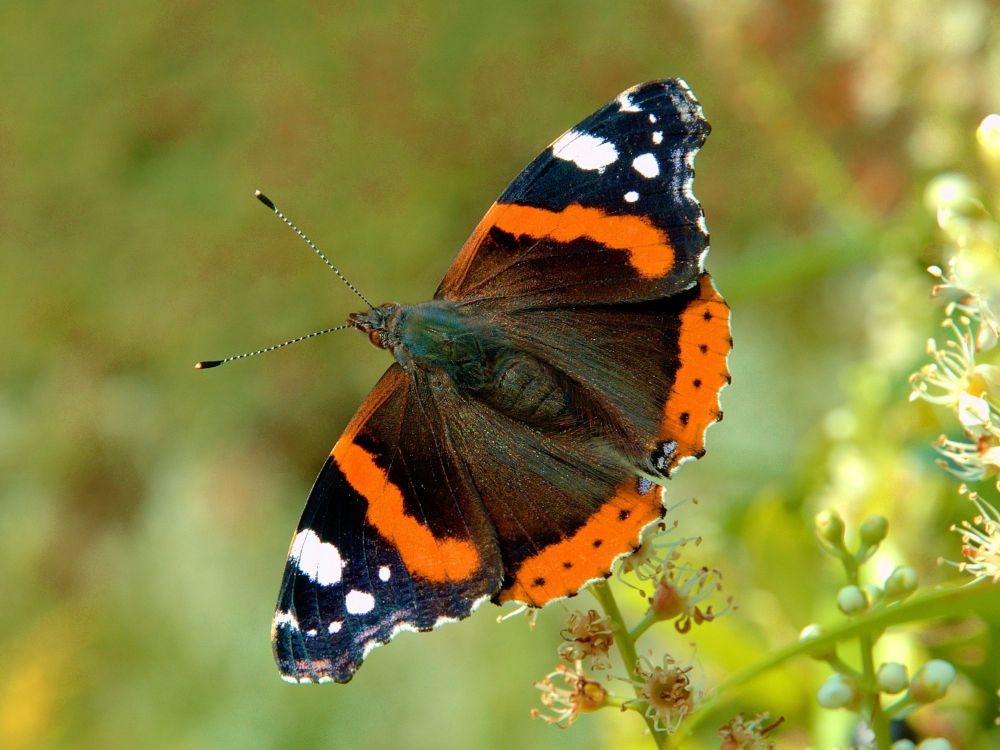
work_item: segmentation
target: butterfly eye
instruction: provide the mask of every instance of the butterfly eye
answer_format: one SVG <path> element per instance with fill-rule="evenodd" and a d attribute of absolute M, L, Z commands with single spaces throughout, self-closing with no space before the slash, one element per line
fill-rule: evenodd
<path fill-rule="evenodd" d="M 384 348 L 383 340 L 381 331 L 377 329 L 371 329 L 368 334 L 371 343 L 378 348 Z"/>

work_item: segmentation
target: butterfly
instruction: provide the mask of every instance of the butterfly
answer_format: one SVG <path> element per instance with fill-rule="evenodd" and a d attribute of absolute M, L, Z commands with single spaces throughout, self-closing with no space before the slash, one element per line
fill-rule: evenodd
<path fill-rule="evenodd" d="M 659 487 L 682 461 L 703 455 L 705 429 L 722 418 L 717 394 L 728 383 L 729 309 L 702 266 L 710 242 L 702 209 L 692 192 L 694 156 L 711 131 L 701 107 L 684 80 L 646 82 L 624 92 L 558 138 L 520 173 L 487 212 L 459 253 L 431 300 L 417 305 L 386 304 L 350 315 L 348 322 L 395 358 L 341 435 L 317 477 L 290 546 L 272 628 L 274 655 L 283 679 L 293 682 L 349 682 L 369 652 L 402 631 L 424 631 L 467 617 L 484 601 L 541 607 L 608 576 L 614 560 L 636 549 L 642 531 L 665 513 Z"/>

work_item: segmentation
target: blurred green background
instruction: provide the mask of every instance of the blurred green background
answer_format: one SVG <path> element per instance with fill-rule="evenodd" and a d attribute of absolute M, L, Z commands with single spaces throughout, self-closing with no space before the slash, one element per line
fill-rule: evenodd
<path fill-rule="evenodd" d="M 699 97 L 715 130 L 698 159 L 697 188 L 713 237 L 708 266 L 734 309 L 733 385 L 722 396 L 726 419 L 710 433 L 708 456 L 678 473 L 669 497 L 699 497 L 683 514 L 682 532 L 705 536 L 697 561 L 721 568 L 740 610 L 683 638 L 664 630 L 661 646 L 689 656 L 693 640 L 706 685 L 791 639 L 807 622 L 833 616 L 837 576 L 816 551 L 808 518 L 829 503 L 851 518 L 876 510 L 890 516 L 895 553 L 933 580 L 947 577 L 934 560 L 960 554 L 946 526 L 960 512 L 953 482 L 936 468 L 930 442 L 948 425 L 932 408 L 907 404 L 908 381 L 940 316 L 923 267 L 937 259 L 933 219 L 920 200 L 927 179 L 944 170 L 976 171 L 974 127 L 1000 104 L 1000 17 L 995 2 L 857 0 L 452 3 L 47 2 L 0 4 L 0 310 L 5 335 L 0 368 L 0 748 L 24 748 L 644 747 L 642 721 L 610 711 L 583 718 L 567 733 L 528 718 L 538 696 L 530 684 L 552 668 L 565 608 L 546 609 L 532 632 L 520 617 L 499 626 L 489 605 L 468 621 L 376 650 L 350 686 L 292 687 L 278 680 L 269 649 L 268 628 L 288 542 L 315 473 L 344 424 L 389 361 L 360 335 L 339 334 L 210 373 L 195 373 L 191 363 L 251 349 L 340 322 L 359 302 L 252 196 L 259 186 L 290 214 L 374 302 L 426 300 L 477 220 L 517 171 L 563 131 L 631 84 L 658 77 L 684 76 Z M 759 682 L 714 727 L 740 709 L 786 716 L 778 747 L 845 744 L 845 717 L 816 709 L 813 695 L 828 669 L 802 661 Z M 997 625 L 979 623 L 956 634 L 972 674 L 989 674 Z M 997 706 L 971 683 L 954 710 L 974 726 L 988 726 Z M 898 648 L 936 653 L 952 640 L 901 639 Z M 690 747 L 714 747 L 711 724 Z M 622 590 L 633 617 L 643 602 Z"/>

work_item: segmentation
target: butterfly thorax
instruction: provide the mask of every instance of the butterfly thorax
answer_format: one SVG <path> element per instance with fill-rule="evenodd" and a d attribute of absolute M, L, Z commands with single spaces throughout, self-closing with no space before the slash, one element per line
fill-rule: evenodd
<path fill-rule="evenodd" d="M 510 417 L 540 426 L 566 426 L 575 421 L 572 394 L 565 377 L 545 363 L 512 345 L 497 327 L 466 309 L 443 299 L 415 305 L 386 304 L 365 312 L 352 314 L 348 322 L 367 334 L 375 346 L 389 350 L 405 371 L 445 372 L 460 393 L 479 398 Z"/>

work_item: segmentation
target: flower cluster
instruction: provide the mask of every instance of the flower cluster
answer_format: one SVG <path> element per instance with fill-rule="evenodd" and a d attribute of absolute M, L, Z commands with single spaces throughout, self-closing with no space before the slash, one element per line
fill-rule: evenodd
<path fill-rule="evenodd" d="M 543 709 L 535 709 L 531 714 L 563 729 L 571 725 L 581 713 L 613 706 L 642 713 L 652 734 L 675 732 L 683 719 L 693 711 L 701 697 L 691 683 L 692 664 L 681 664 L 668 653 L 655 666 L 648 658 L 636 656 L 636 641 L 658 622 L 671 621 L 678 633 L 686 633 L 696 624 L 709 622 L 729 611 L 731 603 L 718 612 L 704 600 L 720 590 L 721 572 L 712 568 L 691 566 L 681 561 L 681 548 L 699 538 L 669 539 L 665 533 L 677 527 L 661 523 L 648 530 L 634 554 L 624 559 L 618 571 L 618 578 L 643 595 L 649 606 L 638 625 L 628 629 L 606 581 L 596 584 L 592 591 L 607 615 L 596 610 L 570 611 L 558 650 L 561 663 L 534 686 L 542 692 Z M 746 744 L 771 729 L 758 720 L 745 721 L 739 716 L 724 728 L 728 748 L 765 748 L 767 744 Z M 611 679 L 611 648 L 617 645 L 628 674 L 620 679 L 629 685 L 634 697 L 616 696 L 591 674 L 604 671 L 604 683 Z M 641 584 L 654 584 L 652 595 L 622 578 L 631 575 Z"/>
<path fill-rule="evenodd" d="M 990 579 L 994 583 L 1000 582 L 1000 511 L 976 493 L 968 492 L 969 500 L 976 506 L 978 513 L 971 521 L 965 520 L 959 525 L 954 525 L 950 528 L 961 536 L 962 544 L 962 553 L 965 560 L 955 563 L 948 561 L 941 561 L 955 566 L 961 571 L 971 573 L 977 581 Z M 963 486 L 962 491 L 967 493 L 967 489 Z"/>
<path fill-rule="evenodd" d="M 1000 319 L 997 312 L 1000 301 L 1000 223 L 990 212 L 972 182 L 962 175 L 943 175 L 929 185 L 926 197 L 927 206 L 934 211 L 949 253 L 943 266 L 930 266 L 929 271 L 936 280 L 933 293 L 946 295 L 949 300 L 943 325 L 947 337 L 943 344 L 932 338 L 927 345 L 931 361 L 911 377 L 912 388 L 911 399 L 921 399 L 953 410 L 963 435 L 956 439 L 941 436 L 935 445 L 943 458 L 942 465 L 965 482 L 997 477 L 1000 472 L 1000 366 L 993 364 L 1000 341 Z M 1000 116 L 992 115 L 982 121 L 977 134 L 986 162 L 1000 167 Z"/>
<path fill-rule="evenodd" d="M 861 635 L 862 666 L 859 671 L 840 658 L 835 644 L 811 652 L 815 658 L 828 663 L 835 671 L 822 685 L 817 694 L 817 702 L 826 709 L 845 709 L 859 713 L 871 722 L 873 739 L 879 737 L 887 743 L 889 719 L 904 717 L 915 708 L 942 698 L 956 676 L 955 668 L 946 660 L 932 659 L 919 668 L 911 679 L 905 665 L 889 661 L 881 663 L 876 669 L 873 655 L 875 635 Z M 916 571 L 907 565 L 897 566 L 881 585 L 861 584 L 860 569 L 875 553 L 888 534 L 888 522 L 883 516 L 872 516 L 862 523 L 858 533 L 858 549 L 850 550 L 845 543 L 845 524 L 836 512 L 828 510 L 818 514 L 815 520 L 817 535 L 824 550 L 842 562 L 848 582 L 837 593 L 837 607 L 850 618 L 875 610 L 894 607 L 917 590 L 918 584 Z M 814 624 L 804 629 L 800 637 L 802 641 L 816 641 L 824 637 L 823 628 Z M 947 747 L 945 740 L 935 739 L 922 742 L 920 748 Z M 900 695 L 890 703 L 883 706 L 884 697 Z"/>
<path fill-rule="evenodd" d="M 757 715 L 750 719 L 746 719 L 742 714 L 738 714 L 729 722 L 719 729 L 719 733 L 722 739 L 719 750 L 771 750 L 774 746 L 766 736 L 783 722 L 782 717 L 774 721 L 769 721 L 769 714 L 765 712 Z"/>
<path fill-rule="evenodd" d="M 644 590 L 629 583 L 624 577 L 631 573 L 642 584 L 653 582 L 655 589 L 647 599 L 649 606 L 644 622 L 648 624 L 659 621 L 673 621 L 675 629 L 682 634 L 687 633 L 693 626 L 712 621 L 730 611 L 733 607 L 731 597 L 726 600 L 726 606 L 720 611 L 714 611 L 713 604 L 702 604 L 722 589 L 722 572 L 706 566 L 695 567 L 683 562 L 682 549 L 688 544 L 700 545 L 701 537 L 665 539 L 666 525 L 661 523 L 644 532 L 639 548 L 622 562 L 618 572 L 619 579 L 646 595 Z"/>

